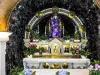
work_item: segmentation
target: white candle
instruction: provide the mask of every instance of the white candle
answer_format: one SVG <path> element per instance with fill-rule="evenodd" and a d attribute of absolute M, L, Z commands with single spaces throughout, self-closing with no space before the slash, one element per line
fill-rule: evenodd
<path fill-rule="evenodd" d="M 46 34 L 46 25 L 45 27 L 45 36 Z"/>
<path fill-rule="evenodd" d="M 63 37 L 64 35 L 64 25 L 63 27 Z"/>
<path fill-rule="evenodd" d="M 38 26 L 38 35 L 39 33 L 39 24 Z"/>

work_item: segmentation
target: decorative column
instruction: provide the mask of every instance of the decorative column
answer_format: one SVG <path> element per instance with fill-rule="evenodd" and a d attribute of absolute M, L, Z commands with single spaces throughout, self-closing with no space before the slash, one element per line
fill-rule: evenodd
<path fill-rule="evenodd" d="M 5 58 L 6 50 L 5 52 L 6 47 L 6 43 L 9 39 L 9 37 L 8 36 L 12 34 L 8 32 L 0 32 L 0 75 L 6 75 L 5 64 Z"/>

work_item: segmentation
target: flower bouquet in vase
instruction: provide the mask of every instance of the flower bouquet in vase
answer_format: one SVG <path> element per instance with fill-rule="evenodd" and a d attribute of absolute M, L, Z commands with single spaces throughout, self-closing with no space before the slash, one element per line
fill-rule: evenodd
<path fill-rule="evenodd" d="M 29 49 L 30 55 L 34 56 L 35 51 L 37 46 L 36 44 L 30 43 L 29 45 Z"/>

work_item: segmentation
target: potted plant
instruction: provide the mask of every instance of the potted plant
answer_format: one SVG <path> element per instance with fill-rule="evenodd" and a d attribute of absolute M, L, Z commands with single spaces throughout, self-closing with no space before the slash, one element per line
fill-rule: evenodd
<path fill-rule="evenodd" d="M 39 39 L 39 34 L 35 33 L 34 34 L 33 36 L 35 40 L 38 39 Z"/>
<path fill-rule="evenodd" d="M 39 38 L 42 40 L 47 40 L 48 38 L 48 36 L 47 35 L 43 35 Z"/>
<path fill-rule="evenodd" d="M 69 35 L 67 36 L 63 36 L 63 39 L 66 40 L 70 40 L 71 37 Z"/>
<path fill-rule="evenodd" d="M 81 56 L 85 56 L 86 57 L 90 55 L 92 53 L 90 52 L 87 50 L 88 51 L 83 50 L 80 51 Z"/>
<path fill-rule="evenodd" d="M 56 75 L 70 75 L 70 72 L 66 72 L 68 71 L 60 70 L 62 71 L 58 71 L 57 70 Z"/>
<path fill-rule="evenodd" d="M 78 30 L 74 35 L 74 39 L 76 40 L 73 41 L 78 40 L 80 39 L 80 34 Z"/>
<path fill-rule="evenodd" d="M 88 75 L 100 75 L 100 64 L 98 64 L 100 60 L 94 60 L 94 64 L 89 66 L 88 68 L 90 72 L 90 74 Z"/>
<path fill-rule="evenodd" d="M 74 49 L 71 50 L 71 51 L 73 55 L 73 57 L 75 57 L 76 51 L 75 47 Z"/>
<path fill-rule="evenodd" d="M 40 56 L 42 56 L 42 54 L 44 49 L 45 48 L 41 47 L 40 46 L 39 51 Z"/>
<path fill-rule="evenodd" d="M 37 44 L 34 44 L 30 43 L 28 48 L 26 48 L 28 49 L 24 51 L 24 55 L 25 57 L 28 56 L 33 56 L 35 52 L 37 46 L 35 45 Z"/>

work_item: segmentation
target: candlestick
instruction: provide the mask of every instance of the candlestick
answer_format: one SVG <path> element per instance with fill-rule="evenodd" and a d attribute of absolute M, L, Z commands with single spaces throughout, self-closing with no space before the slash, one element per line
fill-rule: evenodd
<path fill-rule="evenodd" d="M 63 37 L 64 35 L 64 25 L 63 27 Z"/>
<path fill-rule="evenodd" d="M 38 35 L 39 33 L 39 24 L 38 26 Z"/>

